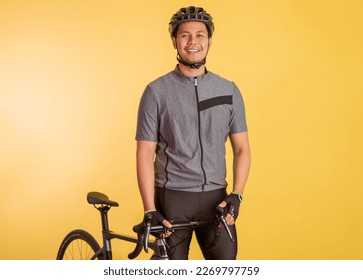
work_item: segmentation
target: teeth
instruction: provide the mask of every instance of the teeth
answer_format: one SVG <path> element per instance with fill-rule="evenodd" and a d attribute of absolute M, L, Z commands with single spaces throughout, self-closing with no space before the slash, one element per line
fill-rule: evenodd
<path fill-rule="evenodd" d="M 188 52 L 198 52 L 198 50 L 197 50 L 191 49 L 193 50 L 188 50 Z"/>

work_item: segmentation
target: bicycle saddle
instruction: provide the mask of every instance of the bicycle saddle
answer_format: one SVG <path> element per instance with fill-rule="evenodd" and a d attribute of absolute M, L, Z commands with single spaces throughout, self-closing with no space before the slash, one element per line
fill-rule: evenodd
<path fill-rule="evenodd" d="M 102 193 L 98 192 L 89 192 L 87 195 L 87 202 L 90 204 L 100 204 L 117 207 L 118 206 L 119 206 L 118 202 L 112 201 L 108 198 L 108 196 Z"/>

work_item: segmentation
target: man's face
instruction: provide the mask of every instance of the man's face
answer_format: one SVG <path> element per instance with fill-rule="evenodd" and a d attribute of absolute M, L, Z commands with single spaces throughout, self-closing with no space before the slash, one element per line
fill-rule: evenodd
<path fill-rule="evenodd" d="M 208 33 L 206 25 L 204 23 L 195 21 L 188 21 L 180 24 L 177 32 L 176 37 L 172 37 L 174 48 L 176 48 L 180 56 L 187 62 L 191 64 L 201 62 L 206 56 L 209 48 L 211 44 L 211 38 L 208 37 Z"/>

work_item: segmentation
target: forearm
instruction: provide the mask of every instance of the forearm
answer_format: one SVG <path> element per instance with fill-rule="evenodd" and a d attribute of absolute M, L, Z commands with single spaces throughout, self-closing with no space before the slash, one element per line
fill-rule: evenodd
<path fill-rule="evenodd" d="M 236 152 L 234 156 L 233 167 L 233 192 L 241 193 L 242 194 L 245 188 L 249 173 L 251 160 L 251 157 L 249 149 L 248 150 L 244 150 Z"/>
<path fill-rule="evenodd" d="M 248 178 L 250 167 L 251 160 L 250 145 L 249 147 L 248 133 L 246 132 L 237 134 L 231 135 L 231 141 L 233 149 L 233 192 L 241 193 L 242 194 L 244 190 Z"/>
<path fill-rule="evenodd" d="M 144 210 L 145 211 L 155 209 L 154 200 L 154 174 L 150 171 L 150 167 L 148 164 L 144 163 L 139 163 L 137 169 L 138 177 L 137 175 L 138 181 L 139 189 L 143 204 Z"/>
<path fill-rule="evenodd" d="M 138 142 L 137 155 L 137 176 L 139 189 L 143 204 L 144 211 L 155 209 L 154 198 L 154 167 L 153 163 L 154 155 L 153 143 L 148 143 Z"/>

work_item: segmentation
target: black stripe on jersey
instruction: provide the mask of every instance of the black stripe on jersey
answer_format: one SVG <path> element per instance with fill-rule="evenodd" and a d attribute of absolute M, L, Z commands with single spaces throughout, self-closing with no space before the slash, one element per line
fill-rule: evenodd
<path fill-rule="evenodd" d="M 205 100 L 198 103 L 198 110 L 201 111 L 205 110 L 212 107 L 225 104 L 229 104 L 232 105 L 233 103 L 232 95 L 227 95 L 229 96 L 220 96 Z"/>

